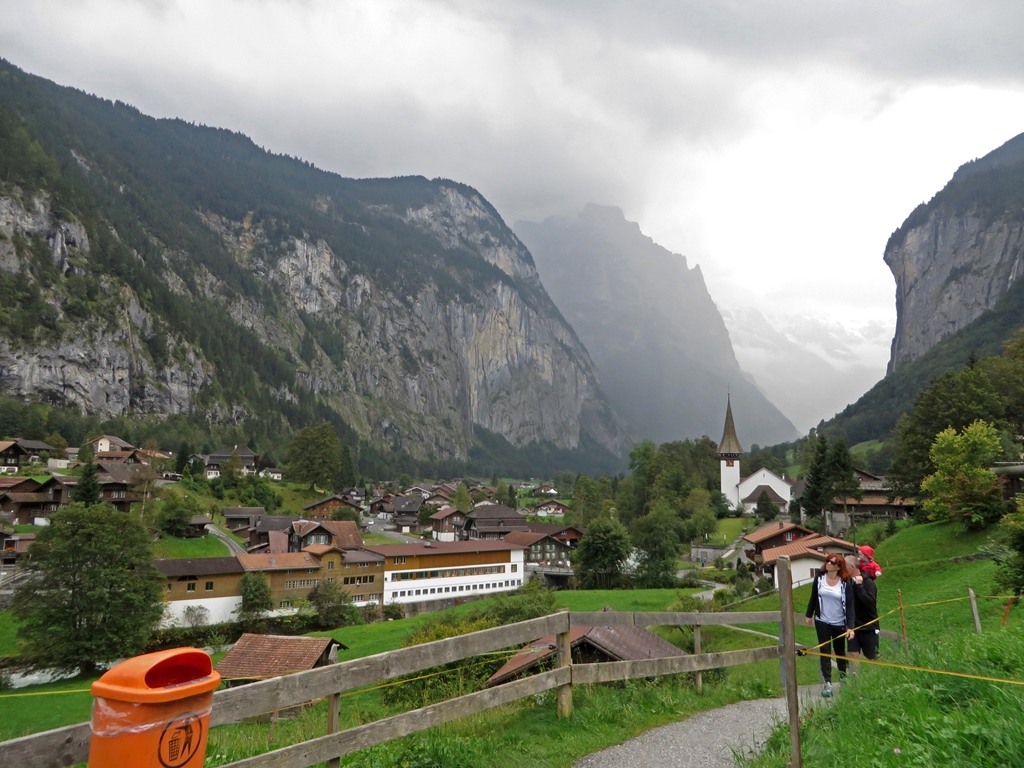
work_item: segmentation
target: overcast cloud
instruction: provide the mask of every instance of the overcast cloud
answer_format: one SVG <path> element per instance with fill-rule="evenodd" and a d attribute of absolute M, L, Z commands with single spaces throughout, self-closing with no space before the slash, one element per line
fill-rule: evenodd
<path fill-rule="evenodd" d="M 479 188 L 509 222 L 579 211 L 586 202 L 617 205 L 657 242 L 700 265 L 713 296 L 722 306 L 755 307 L 768 316 L 806 314 L 837 320 L 853 330 L 868 322 L 894 324 L 894 283 L 881 258 L 887 237 L 915 207 L 940 189 L 957 167 L 1024 131 L 1024 2 L 994 0 L 683 0 L 640 2 L 513 0 L 497 3 L 445 0 L 346 2 L 339 0 L 217 0 L 129 2 L 125 0 L 0 0 L 0 55 L 29 72 L 140 108 L 144 112 L 239 130 L 272 151 L 298 156 L 347 176 L 425 175 L 453 178 Z M 865 351 L 865 362 L 884 372 L 887 340 Z"/>

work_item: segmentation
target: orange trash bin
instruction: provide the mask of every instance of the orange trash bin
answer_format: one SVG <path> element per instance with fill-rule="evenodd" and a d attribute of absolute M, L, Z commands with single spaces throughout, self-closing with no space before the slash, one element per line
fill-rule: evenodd
<path fill-rule="evenodd" d="M 220 673 L 213 671 L 210 656 L 197 648 L 179 648 L 134 657 L 117 664 L 92 684 L 91 691 L 95 698 L 91 724 L 92 731 L 88 768 L 199 768 L 204 764 L 213 692 L 220 684 Z"/>

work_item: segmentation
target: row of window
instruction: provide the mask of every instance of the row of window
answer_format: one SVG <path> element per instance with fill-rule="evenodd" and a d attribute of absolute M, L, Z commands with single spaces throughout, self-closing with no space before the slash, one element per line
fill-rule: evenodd
<path fill-rule="evenodd" d="M 411 590 L 403 590 L 396 593 L 397 597 L 415 596 L 463 592 L 479 591 L 489 589 L 496 589 L 521 586 L 521 580 L 507 580 L 503 582 L 495 582 L 472 585 L 463 585 Z"/>
<path fill-rule="evenodd" d="M 343 585 L 354 585 L 371 583 L 375 583 L 375 575 L 369 575 L 359 576 L 343 577 Z"/>
<path fill-rule="evenodd" d="M 287 580 L 285 583 L 285 589 L 313 588 L 319 584 L 319 579 L 300 579 L 298 580 Z"/>
<path fill-rule="evenodd" d="M 391 580 L 394 581 L 439 578 L 449 578 L 506 573 L 506 565 L 488 566 L 425 571 L 415 571 L 392 573 Z M 511 572 L 517 572 L 517 564 L 511 564 Z"/>

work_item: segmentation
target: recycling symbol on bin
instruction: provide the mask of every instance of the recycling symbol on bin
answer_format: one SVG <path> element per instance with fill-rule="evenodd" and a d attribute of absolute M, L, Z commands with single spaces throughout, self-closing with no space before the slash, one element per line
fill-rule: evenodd
<path fill-rule="evenodd" d="M 179 716 L 167 724 L 161 737 L 158 749 L 158 756 L 161 764 L 167 768 L 180 768 L 188 763 L 198 752 L 202 739 L 203 721 L 197 713 L 189 712 Z"/>

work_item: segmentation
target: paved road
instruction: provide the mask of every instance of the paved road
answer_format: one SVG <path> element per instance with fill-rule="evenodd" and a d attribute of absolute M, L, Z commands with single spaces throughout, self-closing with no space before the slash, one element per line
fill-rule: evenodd
<path fill-rule="evenodd" d="M 246 554 L 247 552 L 246 548 L 240 545 L 232 538 L 219 528 L 211 523 L 206 526 L 207 530 L 212 533 L 228 546 L 231 555 Z"/>
<path fill-rule="evenodd" d="M 776 724 L 788 720 L 785 700 L 780 698 L 747 701 L 699 713 L 683 721 L 654 729 L 624 743 L 587 756 L 575 763 L 573 768 L 648 768 L 653 765 L 662 768 L 735 768 L 737 755 L 749 756 L 758 752 Z M 829 702 L 820 698 L 820 686 L 800 686 L 801 709 Z"/>

